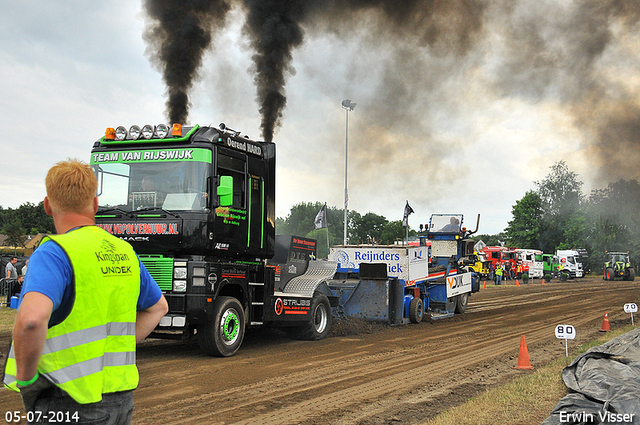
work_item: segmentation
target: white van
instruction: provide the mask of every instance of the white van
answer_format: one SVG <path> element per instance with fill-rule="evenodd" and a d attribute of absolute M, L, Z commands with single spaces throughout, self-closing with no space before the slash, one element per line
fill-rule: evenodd
<path fill-rule="evenodd" d="M 568 273 L 570 278 L 579 278 L 583 277 L 583 272 L 582 265 L 580 261 L 580 255 L 577 251 L 571 250 L 558 250 L 556 253 L 560 266 L 562 266 L 564 272 Z"/>

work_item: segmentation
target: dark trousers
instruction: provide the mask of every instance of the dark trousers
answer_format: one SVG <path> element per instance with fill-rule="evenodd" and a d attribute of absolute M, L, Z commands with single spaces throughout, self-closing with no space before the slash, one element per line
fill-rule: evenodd
<path fill-rule="evenodd" d="M 103 425 L 127 425 L 131 423 L 134 408 L 133 391 L 127 391 L 105 394 L 101 402 L 86 404 L 80 404 L 57 387 L 52 387 L 42 392 L 37 401 L 35 407 L 34 421 L 28 424 L 73 423 L 87 423 Z"/>

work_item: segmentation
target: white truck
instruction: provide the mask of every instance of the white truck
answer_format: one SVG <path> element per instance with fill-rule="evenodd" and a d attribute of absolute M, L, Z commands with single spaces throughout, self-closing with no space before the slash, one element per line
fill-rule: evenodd
<path fill-rule="evenodd" d="M 528 272 L 530 278 L 543 278 L 543 258 L 542 260 L 543 251 L 539 250 L 529 249 L 522 249 L 518 248 L 516 251 L 516 258 L 518 263 L 522 264 L 524 270 Z"/>
<path fill-rule="evenodd" d="M 577 251 L 573 250 L 557 250 L 556 255 L 557 255 L 560 267 L 562 269 L 561 272 L 565 272 L 569 274 L 569 278 L 579 278 L 583 277 L 583 270 L 582 265 L 580 261 L 580 255 Z"/>

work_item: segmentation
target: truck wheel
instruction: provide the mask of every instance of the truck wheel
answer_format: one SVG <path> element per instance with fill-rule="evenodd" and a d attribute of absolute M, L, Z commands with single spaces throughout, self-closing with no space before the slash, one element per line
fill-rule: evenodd
<path fill-rule="evenodd" d="M 226 357 L 234 355 L 241 345 L 244 337 L 245 325 L 244 311 L 239 301 L 232 297 L 220 297 L 215 300 L 212 322 L 202 325 L 198 329 L 198 340 L 200 348 L 208 354 L 220 357 Z"/>
<path fill-rule="evenodd" d="M 466 310 L 468 303 L 468 299 L 469 295 L 468 293 L 464 293 L 457 296 L 456 299 L 455 314 L 463 314 Z"/>
<path fill-rule="evenodd" d="M 331 306 L 327 297 L 322 294 L 318 294 L 312 299 L 310 309 L 310 319 L 308 323 L 300 327 L 287 329 L 287 334 L 294 339 L 309 340 L 320 340 L 325 338 L 330 332 L 332 324 Z"/>
<path fill-rule="evenodd" d="M 631 268 L 629 269 L 629 273 L 628 280 L 630 281 L 634 281 L 635 279 L 635 269 Z"/>
<path fill-rule="evenodd" d="M 411 323 L 419 323 L 422 321 L 424 313 L 424 303 L 422 299 L 418 297 L 414 297 L 410 303 L 409 310 L 409 316 Z"/>
<path fill-rule="evenodd" d="M 613 280 L 614 274 L 614 270 L 611 268 L 606 268 L 605 273 L 605 280 L 609 281 Z"/>

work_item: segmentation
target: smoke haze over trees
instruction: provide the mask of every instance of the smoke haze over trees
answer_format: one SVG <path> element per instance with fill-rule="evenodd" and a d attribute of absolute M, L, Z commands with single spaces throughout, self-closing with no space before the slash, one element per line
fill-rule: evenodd
<path fill-rule="evenodd" d="M 569 249 L 586 248 L 589 252 L 595 269 L 600 267 L 606 251 L 630 251 L 633 265 L 637 267 L 640 262 L 640 185 L 637 179 L 627 180 L 622 179 L 608 184 L 606 188 L 593 190 L 587 198 L 581 191 L 582 182 L 578 180 L 577 174 L 569 170 L 563 160 L 550 167 L 551 171 L 544 180 L 535 183 L 539 189 L 527 193 L 512 209 L 513 218 L 506 230 L 506 245 L 523 248 L 540 249 L 547 253 L 553 253 L 558 249 Z"/>

